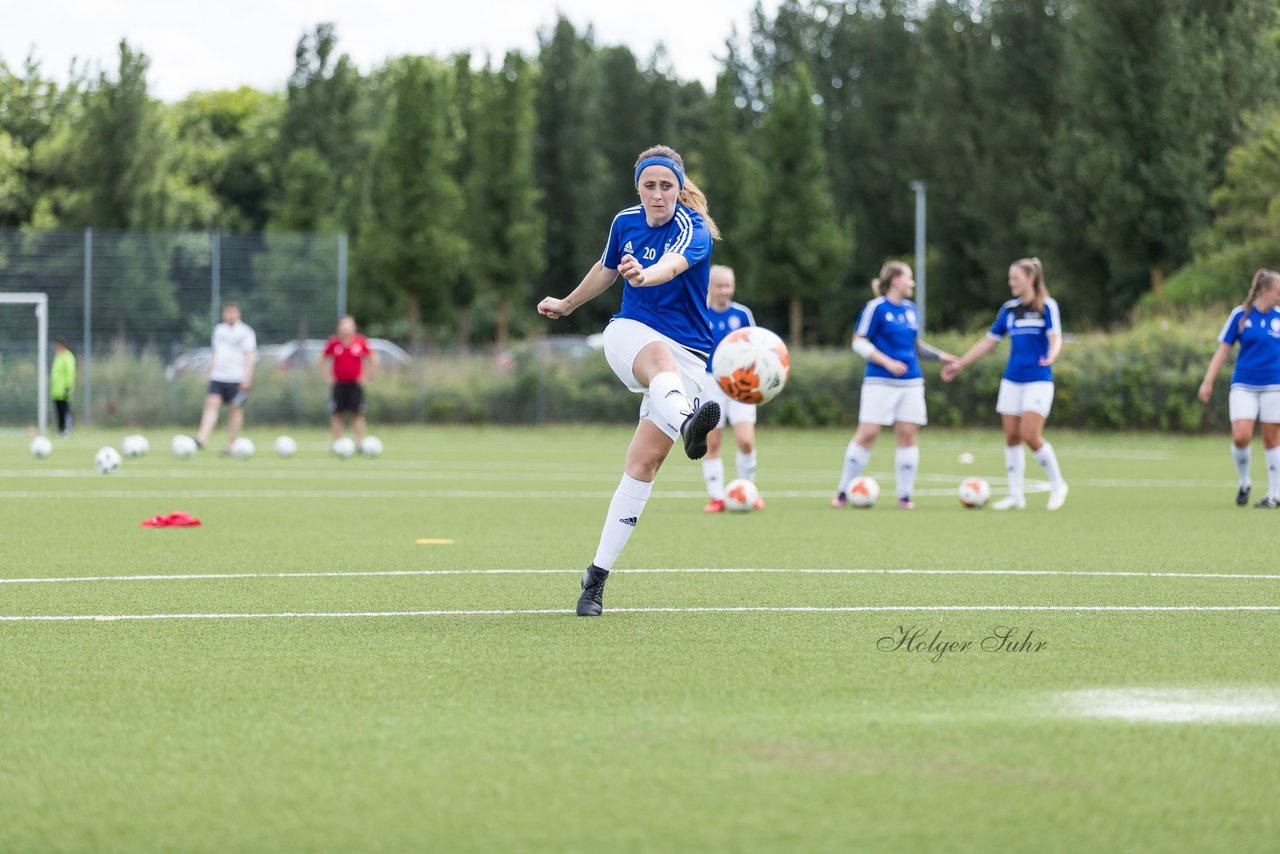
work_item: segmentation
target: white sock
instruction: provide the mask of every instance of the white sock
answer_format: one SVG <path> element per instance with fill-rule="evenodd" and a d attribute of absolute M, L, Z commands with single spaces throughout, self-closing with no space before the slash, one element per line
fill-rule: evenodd
<path fill-rule="evenodd" d="M 896 449 L 895 458 L 897 492 L 899 498 L 910 498 L 913 492 L 919 464 L 919 449 L 917 445 L 910 447 L 900 447 Z"/>
<path fill-rule="evenodd" d="M 1063 480 L 1055 453 L 1050 443 L 1045 441 L 1039 450 L 1032 451 L 1032 455 L 1035 460 L 1044 470 L 1052 486 L 1058 486 Z"/>
<path fill-rule="evenodd" d="M 594 565 L 609 571 L 629 539 L 652 491 L 653 484 L 640 481 L 624 474 L 610 504 L 597 551 L 593 561 Z"/>
<path fill-rule="evenodd" d="M 1280 500 L 1280 448 L 1273 448 L 1265 451 L 1265 456 L 1268 474 L 1268 495 L 1275 499 Z"/>
<path fill-rule="evenodd" d="M 1007 474 L 1010 494 L 1017 497 L 1023 496 L 1024 491 L 1025 459 L 1022 444 L 1012 446 L 1006 446 L 1005 453 Z"/>
<path fill-rule="evenodd" d="M 684 390 L 683 383 L 677 374 L 663 371 L 652 378 L 648 387 L 651 416 L 657 425 L 674 438 L 679 436 L 679 430 L 685 419 L 692 410 L 691 404 Z"/>
<path fill-rule="evenodd" d="M 1241 487 L 1246 487 L 1251 486 L 1250 468 L 1251 462 L 1251 446 L 1247 445 L 1243 448 L 1236 448 L 1233 443 L 1232 448 L 1232 456 L 1238 472 Z"/>
<path fill-rule="evenodd" d="M 855 440 L 851 440 L 846 450 L 841 479 L 837 487 L 837 493 L 844 494 L 850 481 L 861 474 L 868 464 L 871 454 L 871 450 L 858 444 Z"/>
<path fill-rule="evenodd" d="M 724 469 L 723 459 L 719 458 L 712 459 L 704 458 L 701 463 L 708 496 L 713 500 L 723 500 L 725 496 Z"/>
<path fill-rule="evenodd" d="M 754 483 L 756 478 L 757 462 L 757 453 L 754 449 L 749 453 L 743 453 L 739 450 L 736 454 L 736 469 L 737 477 Z"/>

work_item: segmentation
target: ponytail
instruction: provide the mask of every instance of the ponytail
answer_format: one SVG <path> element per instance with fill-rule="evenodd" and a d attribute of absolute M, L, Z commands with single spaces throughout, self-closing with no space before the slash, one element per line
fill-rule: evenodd
<path fill-rule="evenodd" d="M 1238 323 L 1237 334 L 1242 333 L 1247 318 L 1252 308 L 1260 288 L 1270 287 L 1280 281 L 1280 274 L 1261 268 L 1256 271 L 1252 280 L 1249 292 L 1242 306 L 1242 313 Z"/>
<path fill-rule="evenodd" d="M 887 294 L 894 280 L 900 275 L 910 272 L 908 265 L 898 261 L 888 261 L 882 266 L 879 276 L 871 281 L 871 288 L 875 296 L 883 297 Z"/>
<path fill-rule="evenodd" d="M 1032 279 L 1033 293 L 1030 301 L 1026 304 L 1038 311 L 1043 312 L 1049 296 L 1043 270 L 1043 265 L 1039 258 L 1031 257 L 1017 260 L 1014 264 Z"/>
<path fill-rule="evenodd" d="M 686 177 L 684 185 L 678 196 L 678 202 L 695 211 L 701 216 L 712 238 L 717 240 L 722 238 L 720 232 L 709 212 L 708 201 L 705 195 L 690 178 Z"/>

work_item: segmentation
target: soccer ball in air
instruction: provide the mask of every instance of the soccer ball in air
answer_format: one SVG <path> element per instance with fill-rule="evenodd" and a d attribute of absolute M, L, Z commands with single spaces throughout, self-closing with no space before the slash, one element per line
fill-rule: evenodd
<path fill-rule="evenodd" d="M 879 483 L 874 478 L 867 476 L 859 476 L 851 480 L 846 488 L 846 495 L 849 506 L 857 508 L 871 508 L 876 502 L 880 493 Z"/>
<path fill-rule="evenodd" d="M 785 344 L 775 333 L 761 327 L 752 326 L 739 329 L 725 337 L 717 348 L 712 360 L 712 372 L 724 393 L 732 399 L 749 404 L 767 403 L 783 390 L 789 376 L 789 354 Z"/>
<path fill-rule="evenodd" d="M 344 460 L 349 459 L 355 454 L 356 448 L 354 441 L 348 437 L 341 437 L 333 442 L 331 449 L 332 453 L 340 459 Z"/>
<path fill-rule="evenodd" d="M 273 444 L 274 450 L 278 457 L 283 458 L 289 458 L 296 454 L 298 448 L 297 443 L 292 437 L 285 435 L 281 435 L 275 439 Z"/>
<path fill-rule="evenodd" d="M 185 460 L 191 458 L 196 454 L 198 447 L 194 438 L 184 434 L 179 434 L 174 436 L 171 442 L 171 450 L 175 457 Z"/>
<path fill-rule="evenodd" d="M 958 496 L 960 501 L 965 507 L 974 509 L 984 507 L 989 502 L 991 495 L 991 489 L 989 484 L 984 478 L 972 477 L 962 481 L 958 490 Z"/>
<path fill-rule="evenodd" d="M 36 436 L 32 441 L 30 447 L 30 451 L 33 457 L 37 459 L 45 459 L 52 453 L 53 447 L 51 440 L 47 437 L 43 436 Z"/>
<path fill-rule="evenodd" d="M 361 442 L 358 449 L 360 454 L 367 457 L 374 458 L 382 454 L 383 450 L 383 444 L 379 438 L 372 436 L 367 436 Z"/>
<path fill-rule="evenodd" d="M 149 452 L 149 441 L 143 436 L 138 434 L 134 434 L 125 437 L 122 442 L 122 448 L 123 456 L 127 458 L 138 458 L 143 456 Z"/>
<path fill-rule="evenodd" d="M 754 483 L 745 479 L 735 479 L 726 486 L 724 503 L 726 510 L 734 512 L 748 512 L 754 510 L 755 504 L 759 496 L 758 489 Z"/>
<path fill-rule="evenodd" d="M 113 447 L 103 447 L 95 454 L 95 465 L 99 472 L 105 475 L 112 474 L 120 468 L 122 460 L 120 455 Z"/>
<path fill-rule="evenodd" d="M 253 442 L 246 437 L 238 437 L 230 446 L 231 455 L 236 459 L 247 460 L 253 456 L 256 450 Z"/>

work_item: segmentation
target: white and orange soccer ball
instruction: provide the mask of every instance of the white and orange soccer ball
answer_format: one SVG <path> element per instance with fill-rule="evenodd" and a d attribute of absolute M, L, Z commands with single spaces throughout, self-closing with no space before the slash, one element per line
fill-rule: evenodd
<path fill-rule="evenodd" d="M 725 509 L 732 512 L 749 512 L 754 510 L 759 494 L 757 487 L 753 482 L 745 479 L 736 479 L 727 484 L 725 491 Z"/>
<path fill-rule="evenodd" d="M 761 404 L 772 400 L 784 388 L 789 377 L 790 360 L 786 344 L 774 333 L 757 325 L 736 330 L 724 338 L 716 349 L 712 362 L 712 372 L 724 393 L 733 400 L 751 404 Z"/>
<path fill-rule="evenodd" d="M 985 507 L 991 498 L 991 489 L 989 484 L 985 479 L 978 477 L 970 477 L 962 481 L 958 490 L 959 502 L 967 508 L 974 509 Z"/>
<path fill-rule="evenodd" d="M 875 505 L 880 493 L 879 483 L 872 477 L 863 475 L 853 478 L 846 487 L 846 496 L 849 507 L 866 509 Z"/>

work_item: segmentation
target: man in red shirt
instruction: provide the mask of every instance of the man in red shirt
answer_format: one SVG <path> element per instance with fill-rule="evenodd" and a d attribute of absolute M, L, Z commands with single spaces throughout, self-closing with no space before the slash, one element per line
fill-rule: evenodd
<path fill-rule="evenodd" d="M 348 315 L 339 320 L 336 335 L 330 338 L 319 362 L 323 368 L 325 360 L 332 359 L 332 393 L 329 405 L 332 436 L 335 441 L 342 436 L 345 428 L 345 415 L 350 414 L 357 448 L 363 440 L 366 428 L 365 415 L 364 387 L 367 377 L 364 365 L 367 360 L 370 372 L 378 366 L 378 358 L 365 337 L 356 333 L 355 319 Z"/>

